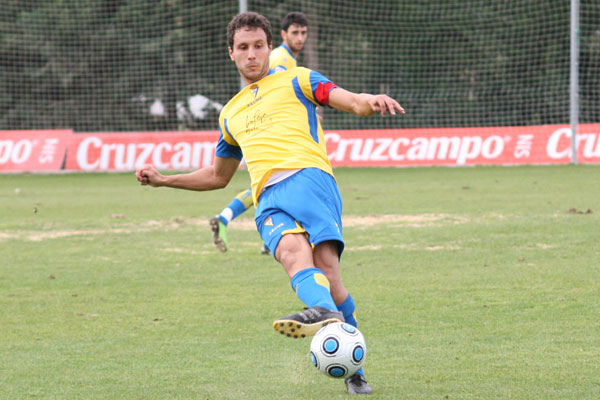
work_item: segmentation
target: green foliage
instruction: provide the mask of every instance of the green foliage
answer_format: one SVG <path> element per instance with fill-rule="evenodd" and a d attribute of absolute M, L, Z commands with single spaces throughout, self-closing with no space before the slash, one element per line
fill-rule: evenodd
<path fill-rule="evenodd" d="M 207 220 L 238 192 L 247 187 L 248 174 L 240 172 L 226 190 L 202 193 L 140 187 L 132 174 L 6 175 L 0 182 L 0 310 L 1 397 L 13 399 L 91 398 L 96 399 L 346 399 L 343 383 L 327 378 L 314 370 L 307 355 L 309 342 L 281 337 L 269 326 L 272 320 L 301 308 L 281 267 L 272 258 L 259 255 L 260 242 L 249 214 L 231 223 L 229 230 L 230 251 L 222 255 L 213 246 Z M 598 362 L 600 297 L 598 290 L 600 249 L 597 242 L 600 209 L 597 165 L 500 168 L 337 169 L 336 174 L 344 199 L 345 251 L 342 258 L 343 279 L 357 302 L 357 316 L 368 345 L 366 375 L 374 390 L 373 399 L 597 399 L 600 395 Z"/>

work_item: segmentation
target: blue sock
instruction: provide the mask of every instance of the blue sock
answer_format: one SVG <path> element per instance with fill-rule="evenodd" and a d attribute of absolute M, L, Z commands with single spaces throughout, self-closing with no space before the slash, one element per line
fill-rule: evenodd
<path fill-rule="evenodd" d="M 219 216 L 220 221 L 226 226 L 227 226 L 229 222 L 245 212 L 248 208 L 241 200 L 236 197 L 230 203 L 221 213 Z"/>
<path fill-rule="evenodd" d="M 354 315 L 355 309 L 355 304 L 352 297 L 349 293 L 345 301 L 338 305 L 337 306 L 338 311 L 342 312 L 346 323 L 347 323 L 357 328 L 357 322 Z"/>
<path fill-rule="evenodd" d="M 291 278 L 291 285 L 300 300 L 305 303 L 308 307 L 319 306 L 324 307 L 330 310 L 338 310 L 330 294 L 329 283 L 326 277 L 319 269 L 313 267 L 299 271 Z"/>
<path fill-rule="evenodd" d="M 234 198 L 228 206 L 233 212 L 233 215 L 231 219 L 232 220 L 236 218 L 247 210 L 247 208 L 242 201 L 241 202 L 238 198 Z"/>
<path fill-rule="evenodd" d="M 346 323 L 347 323 L 355 327 L 358 327 L 357 321 L 355 317 L 355 304 L 353 299 L 349 293 L 345 301 L 338 305 L 337 306 L 338 311 L 342 312 Z M 362 367 L 357 372 L 357 374 L 364 376 L 364 373 Z"/>
<path fill-rule="evenodd" d="M 221 215 L 218 216 L 220 221 L 226 226 L 227 226 L 229 222 L 230 221 L 226 219 L 226 218 Z"/>

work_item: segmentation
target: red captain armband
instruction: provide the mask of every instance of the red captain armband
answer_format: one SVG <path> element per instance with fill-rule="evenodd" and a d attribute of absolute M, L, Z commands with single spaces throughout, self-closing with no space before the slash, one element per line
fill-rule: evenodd
<path fill-rule="evenodd" d="M 315 99 L 322 105 L 328 105 L 329 99 L 330 90 L 339 87 L 332 82 L 327 82 L 325 83 L 319 82 L 315 91 L 314 92 Z"/>

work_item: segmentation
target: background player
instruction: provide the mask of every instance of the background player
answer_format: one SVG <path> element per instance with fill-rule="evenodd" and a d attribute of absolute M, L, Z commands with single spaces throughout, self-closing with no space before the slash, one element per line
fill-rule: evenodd
<path fill-rule="evenodd" d="M 287 70 L 297 66 L 297 58 L 304 46 L 307 36 L 307 28 L 308 22 L 306 16 L 300 12 L 291 12 L 286 15 L 281 23 L 281 30 L 282 44 L 272 51 L 269 60 L 270 68 L 278 72 Z M 210 219 L 209 222 L 213 235 L 213 242 L 218 249 L 222 252 L 226 252 L 228 248 L 227 232 L 226 230 L 229 223 L 243 213 L 252 206 L 252 198 L 251 187 L 237 194 L 227 206 L 216 216 Z M 269 248 L 264 244 L 261 249 L 261 254 L 265 255 L 270 254 Z"/>
<path fill-rule="evenodd" d="M 228 26 L 228 51 L 246 85 L 220 112 L 219 125 L 221 136 L 217 145 L 214 164 L 191 173 L 164 176 L 149 164 L 135 171 L 141 185 L 162 186 L 201 191 L 223 188 L 228 184 L 237 170 L 243 154 L 250 174 L 257 229 L 284 268 L 299 299 L 308 306 L 307 310 L 274 320 L 273 327 L 281 334 L 292 337 L 312 336 L 323 326 L 334 321 L 342 321 L 357 326 L 354 301 L 342 282 L 339 263 L 344 246 L 341 217 L 342 202 L 325 146 L 324 136 L 316 111 L 317 105 L 330 106 L 336 109 L 362 116 L 404 113 L 403 107 L 387 95 L 358 94 L 344 90 L 319 73 L 305 68 L 297 68 L 277 73 L 269 68 L 269 56 L 272 49 L 272 38 L 269 22 L 264 16 L 254 13 L 244 13 L 236 16 Z M 360 371 L 344 381 L 349 394 L 370 394 L 371 388 Z"/>

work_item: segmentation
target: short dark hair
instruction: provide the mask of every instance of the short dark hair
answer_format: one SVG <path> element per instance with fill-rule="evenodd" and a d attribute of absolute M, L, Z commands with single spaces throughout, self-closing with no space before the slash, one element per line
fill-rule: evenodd
<path fill-rule="evenodd" d="M 272 31 L 271 26 L 267 18 L 255 12 L 245 12 L 237 15 L 229 22 L 227 29 L 227 39 L 229 48 L 233 48 L 234 38 L 235 33 L 242 28 L 261 29 L 265 32 L 268 46 L 272 44 Z"/>
<path fill-rule="evenodd" d="M 286 32 L 291 25 L 295 24 L 304 27 L 308 25 L 307 19 L 304 13 L 300 12 L 289 12 L 283 19 L 281 25 L 281 29 Z"/>

